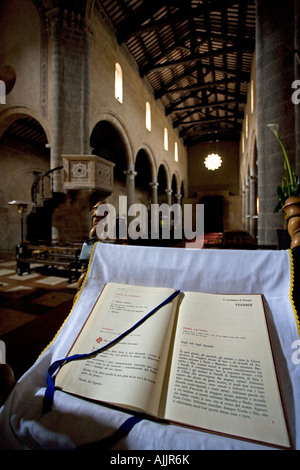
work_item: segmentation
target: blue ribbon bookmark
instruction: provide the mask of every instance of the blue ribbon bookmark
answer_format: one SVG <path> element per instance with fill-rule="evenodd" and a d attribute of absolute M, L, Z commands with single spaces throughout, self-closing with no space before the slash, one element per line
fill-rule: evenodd
<path fill-rule="evenodd" d="M 111 435 L 103 439 L 86 444 L 76 447 L 75 450 L 107 450 L 111 447 L 122 438 L 126 436 L 132 429 L 134 426 L 145 418 L 142 416 L 132 416 L 124 421 L 120 427 Z"/>
<path fill-rule="evenodd" d="M 58 369 L 65 364 L 69 362 L 82 359 L 86 359 L 94 356 L 111 347 L 133 331 L 137 328 L 143 323 L 152 315 L 162 307 L 170 302 L 179 295 L 180 291 L 177 290 L 161 303 L 147 314 L 133 326 L 124 332 L 116 338 L 106 345 L 93 352 L 84 354 L 77 354 L 58 360 L 51 364 L 48 370 L 47 377 L 47 386 L 44 397 L 43 402 L 43 413 L 51 411 L 54 396 L 55 388 L 55 380 L 53 376 Z"/>

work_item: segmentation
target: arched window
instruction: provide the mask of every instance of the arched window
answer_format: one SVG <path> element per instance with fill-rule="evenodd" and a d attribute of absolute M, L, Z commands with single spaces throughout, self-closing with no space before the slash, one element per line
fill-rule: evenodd
<path fill-rule="evenodd" d="M 146 102 L 146 118 L 145 123 L 146 121 L 146 126 L 147 130 L 151 131 L 151 112 L 150 103 L 148 102 Z"/>
<path fill-rule="evenodd" d="M 251 113 L 255 112 L 254 111 L 254 84 L 252 79 L 251 82 L 251 86 L 250 90 L 251 96 Z"/>
<path fill-rule="evenodd" d="M 123 103 L 123 81 L 122 70 L 121 66 L 117 63 L 115 65 L 115 98 L 121 103 Z"/>
<path fill-rule="evenodd" d="M 178 146 L 177 142 L 175 142 L 174 151 L 174 158 L 177 163 L 178 161 Z"/>
<path fill-rule="evenodd" d="M 167 152 L 168 150 L 168 132 L 167 128 L 164 128 L 164 148 Z"/>
<path fill-rule="evenodd" d="M 0 104 L 6 104 L 6 86 L 4 81 L 0 80 Z"/>
<path fill-rule="evenodd" d="M 245 120 L 245 137 L 247 141 L 248 138 L 248 116 L 246 113 Z"/>

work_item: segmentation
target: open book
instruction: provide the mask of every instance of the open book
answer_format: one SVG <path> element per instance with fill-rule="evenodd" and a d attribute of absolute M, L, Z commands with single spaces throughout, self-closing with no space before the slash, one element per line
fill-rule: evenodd
<path fill-rule="evenodd" d="M 56 377 L 56 387 L 73 394 L 140 412 L 171 422 L 208 431 L 287 448 L 291 446 L 270 342 L 262 295 L 231 295 L 207 294 L 188 292 L 177 297 L 170 303 L 162 307 L 135 330 L 112 347 L 88 359 L 66 363 L 59 371 Z M 172 293 L 172 289 L 147 287 L 110 283 L 104 287 L 68 355 L 87 353 L 106 345 L 137 322 Z"/>

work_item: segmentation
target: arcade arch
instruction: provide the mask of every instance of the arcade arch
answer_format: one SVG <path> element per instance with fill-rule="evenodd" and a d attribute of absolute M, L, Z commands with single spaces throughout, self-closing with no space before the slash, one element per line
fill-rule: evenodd
<path fill-rule="evenodd" d="M 10 109 L 2 113 L 0 124 L 0 140 L 1 170 L 0 179 L 1 184 L 0 203 L 2 208 L 0 233 L 1 245 L 2 249 L 12 250 L 21 240 L 20 235 L 20 220 L 15 206 L 8 206 L 8 202 L 21 200 L 30 203 L 27 209 L 29 214 L 27 218 L 27 227 L 24 227 L 24 237 L 30 239 L 34 228 L 36 239 L 51 240 L 51 211 L 46 211 L 42 201 L 51 196 L 51 182 L 49 177 L 38 181 L 38 177 L 50 170 L 50 153 L 47 133 L 41 123 L 29 114 L 24 113 L 20 109 L 16 112 Z M 33 202 L 33 188 L 37 198 Z M 6 175 L 10 175 L 9 180 Z"/>
<path fill-rule="evenodd" d="M 114 175 L 115 179 L 120 185 L 125 186 L 126 180 L 124 173 L 127 169 L 127 160 L 126 149 L 118 132 L 110 122 L 104 120 L 98 122 L 93 129 L 90 138 L 90 145 L 92 149 L 92 153 L 115 164 L 114 171 Z"/>
<path fill-rule="evenodd" d="M 157 187 L 158 203 L 160 204 L 167 203 L 171 206 L 171 196 L 172 190 L 171 190 L 169 173 L 167 168 L 165 164 L 163 162 L 159 167 L 157 177 L 158 189 Z"/>
<path fill-rule="evenodd" d="M 120 133 L 112 123 L 106 120 L 100 120 L 94 127 L 91 133 L 90 140 L 90 146 L 92 150 L 92 154 L 96 155 L 115 164 L 114 169 L 114 192 L 107 198 L 107 202 L 113 205 L 118 208 L 118 195 L 126 195 L 127 189 L 126 174 L 128 167 L 127 163 L 128 157 L 126 147 Z"/>
<path fill-rule="evenodd" d="M 118 120 L 110 115 L 106 115 L 106 119 L 99 120 L 91 132 L 90 145 L 92 149 L 92 153 L 110 161 L 115 164 L 114 171 L 114 193 L 107 198 L 107 202 L 112 203 L 117 209 L 119 195 L 126 195 L 128 207 L 137 202 L 142 203 L 149 209 L 151 204 L 159 203 L 157 204 L 167 203 L 170 205 L 175 202 L 180 202 L 180 198 L 183 194 L 178 175 L 174 173 L 171 181 L 170 171 L 166 163 L 162 162 L 157 170 L 155 160 L 150 148 L 144 145 L 139 149 L 133 162 L 131 148 L 128 138 L 122 126 Z"/>
<path fill-rule="evenodd" d="M 135 165 L 135 187 L 136 201 L 145 205 L 149 209 L 152 202 L 152 193 L 151 189 L 152 177 L 152 167 L 147 153 L 144 149 L 140 149 L 137 154 Z"/>
<path fill-rule="evenodd" d="M 257 141 L 255 131 L 252 135 L 251 144 L 249 151 L 245 156 L 243 163 L 242 169 L 243 203 L 243 222 L 245 230 L 248 231 L 253 238 L 257 239 L 257 226 L 259 208 L 257 178 L 258 176 L 257 159 Z"/>
<path fill-rule="evenodd" d="M 172 177 L 172 183 L 171 187 L 172 193 L 172 204 L 175 203 L 181 204 L 182 195 L 183 195 L 181 191 L 179 178 L 177 174 L 175 172 Z"/>

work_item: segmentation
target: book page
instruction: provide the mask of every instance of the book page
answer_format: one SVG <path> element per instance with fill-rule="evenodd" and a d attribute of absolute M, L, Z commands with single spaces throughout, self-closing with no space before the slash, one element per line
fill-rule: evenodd
<path fill-rule="evenodd" d="M 162 387 L 176 308 L 177 298 L 157 311 L 135 330 L 112 347 L 98 354 L 92 358 L 66 363 L 58 373 L 55 384 L 65 391 L 91 399 L 107 402 L 111 404 L 130 407 L 156 415 Z M 110 283 L 104 288 L 75 344 L 68 355 L 88 353 L 106 345 L 127 330 L 173 293 L 172 289 L 144 287 Z"/>
<path fill-rule="evenodd" d="M 187 293 L 182 302 L 176 332 L 165 416 L 166 419 L 217 432 L 289 447 L 289 440 L 270 346 L 262 299 L 259 295 L 249 296 L 219 295 Z"/>

